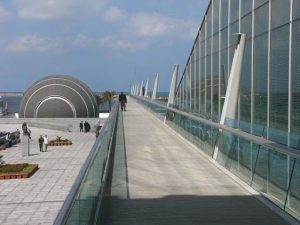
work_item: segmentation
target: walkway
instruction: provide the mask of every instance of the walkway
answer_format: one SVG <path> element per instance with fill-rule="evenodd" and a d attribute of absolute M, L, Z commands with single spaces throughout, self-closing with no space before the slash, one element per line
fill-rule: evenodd
<path fill-rule="evenodd" d="M 210 225 L 235 225 L 246 224 L 281 225 L 288 224 L 284 220 L 248 192 L 218 168 L 192 146 L 180 138 L 172 131 L 147 111 L 133 99 L 129 97 L 127 111 L 123 113 L 124 117 L 128 183 L 128 193 L 120 191 L 121 179 L 125 182 L 126 177 L 117 172 L 118 177 L 113 177 L 112 188 L 112 196 L 108 218 L 105 224 L 110 225 L 146 225 L 150 224 L 161 225 L 197 225 L 201 224 Z"/>
<path fill-rule="evenodd" d="M 3 158 L 6 163 L 35 163 L 39 164 L 39 170 L 33 176 L 28 179 L 22 179 L 0 180 L 0 225 L 52 225 L 76 178 L 83 164 L 95 141 L 95 136 L 93 132 L 89 133 L 69 132 L 58 131 L 39 128 L 34 127 L 30 127 L 32 134 L 32 138 L 30 142 L 31 150 L 31 157 L 21 157 L 22 147 L 22 143 L 19 144 L 0 152 Z M 38 139 L 41 134 L 47 134 L 50 139 L 54 139 L 58 136 L 72 140 L 73 145 L 67 146 L 49 146 L 47 152 L 39 152 Z M 2 120 L 0 124 L 0 130 L 14 132 L 17 128 L 21 129 L 21 124 L 4 124 Z M 89 120 L 91 123 L 96 119 Z"/>

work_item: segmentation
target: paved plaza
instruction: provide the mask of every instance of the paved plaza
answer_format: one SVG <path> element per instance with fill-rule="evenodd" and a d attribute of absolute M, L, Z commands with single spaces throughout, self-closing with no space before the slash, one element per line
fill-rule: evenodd
<path fill-rule="evenodd" d="M 30 127 L 32 134 L 32 138 L 30 142 L 30 157 L 22 157 L 22 143 L 18 144 L 12 147 L 0 152 L 3 156 L 3 160 L 7 163 L 28 163 L 39 164 L 39 170 L 31 177 L 27 179 L 22 179 L 0 180 L 0 225 L 38 225 L 49 225 L 53 223 L 77 176 L 83 164 L 95 141 L 95 135 L 93 132 L 89 133 L 68 132 L 44 129 L 34 127 Z M 39 152 L 38 141 L 39 135 L 44 135 L 47 134 L 50 140 L 59 136 L 65 139 L 72 140 L 73 145 L 67 146 L 48 146 L 48 152 Z M 17 129 L 21 130 L 21 124 L 2 124 L 0 126 L 0 131 L 7 131 L 11 132 Z"/>

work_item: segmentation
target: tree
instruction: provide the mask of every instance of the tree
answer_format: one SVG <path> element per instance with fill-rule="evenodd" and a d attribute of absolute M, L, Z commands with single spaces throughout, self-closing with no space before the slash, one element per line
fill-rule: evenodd
<path fill-rule="evenodd" d="M 109 104 L 109 113 L 111 110 L 111 104 L 113 99 L 116 94 L 116 92 L 114 91 L 106 91 L 101 95 L 100 100 L 101 98 L 100 102 L 108 102 Z"/>

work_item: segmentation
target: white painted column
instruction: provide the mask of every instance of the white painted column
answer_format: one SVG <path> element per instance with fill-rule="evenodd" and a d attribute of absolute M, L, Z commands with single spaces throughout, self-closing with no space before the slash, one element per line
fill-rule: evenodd
<path fill-rule="evenodd" d="M 179 64 L 176 64 L 174 68 L 171 84 L 171 85 L 169 93 L 168 101 L 167 106 L 173 105 L 175 97 L 177 82 L 178 72 L 179 68 Z"/>
<path fill-rule="evenodd" d="M 136 84 L 136 94 L 138 97 L 139 93 L 139 84 Z"/>
<path fill-rule="evenodd" d="M 246 34 L 243 34 L 239 33 L 238 36 L 238 42 L 235 50 L 231 68 L 230 75 L 228 80 L 228 84 L 226 92 L 225 99 L 222 111 L 220 122 L 221 126 L 225 124 L 225 119 L 227 118 L 232 120 L 236 120 L 239 95 L 240 86 L 240 82 L 242 67 L 243 58 L 245 45 Z M 214 151 L 213 158 L 216 159 L 218 154 L 218 146 L 216 146 Z"/>
<path fill-rule="evenodd" d="M 144 97 L 148 97 L 148 93 L 149 83 L 149 79 L 147 79 L 145 87 L 145 90 Z"/>
<path fill-rule="evenodd" d="M 139 97 L 140 96 L 142 96 L 143 82 L 143 80 L 140 87 Z"/>
<path fill-rule="evenodd" d="M 157 73 L 155 80 L 153 91 L 152 95 L 152 99 L 155 100 L 157 97 L 158 86 L 159 80 L 159 76 Z"/>

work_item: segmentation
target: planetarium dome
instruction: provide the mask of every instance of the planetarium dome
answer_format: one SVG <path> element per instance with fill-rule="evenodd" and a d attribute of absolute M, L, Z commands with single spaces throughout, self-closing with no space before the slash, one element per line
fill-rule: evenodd
<path fill-rule="evenodd" d="M 36 82 L 25 92 L 20 105 L 19 116 L 21 118 L 57 118 L 94 117 L 98 117 L 98 105 L 94 95 L 90 89 L 81 81 L 70 76 L 62 75 L 52 75 L 41 79 Z"/>

